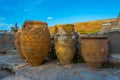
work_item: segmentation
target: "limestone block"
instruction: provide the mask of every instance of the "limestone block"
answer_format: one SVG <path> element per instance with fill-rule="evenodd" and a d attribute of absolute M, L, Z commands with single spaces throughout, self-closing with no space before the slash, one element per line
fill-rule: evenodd
<path fill-rule="evenodd" d="M 24 60 L 23 60 L 18 56 L 20 55 L 4 55 L 0 56 L 0 65 L 3 67 L 1 68 L 8 69 L 12 72 L 17 72 L 18 70 L 26 65 L 27 65 Z"/>
<path fill-rule="evenodd" d="M 18 55 L 18 51 L 16 50 L 8 50 L 7 53 L 9 55 Z"/>

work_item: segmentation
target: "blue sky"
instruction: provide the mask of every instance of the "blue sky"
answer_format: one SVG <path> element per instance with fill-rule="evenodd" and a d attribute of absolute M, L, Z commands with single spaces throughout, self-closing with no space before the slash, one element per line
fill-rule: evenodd
<path fill-rule="evenodd" d="M 115 18 L 117 17 L 119 12 L 120 12 L 120 0 L 0 0 L 0 30 L 10 30 L 10 27 L 14 25 L 14 23 L 18 22 L 19 27 L 21 27 L 24 21 L 27 20 L 38 20 L 47 22 L 49 26 L 52 26 L 56 24 L 61 24 L 72 23 L 88 21 L 93 20 L 98 20 L 102 19 Z"/>

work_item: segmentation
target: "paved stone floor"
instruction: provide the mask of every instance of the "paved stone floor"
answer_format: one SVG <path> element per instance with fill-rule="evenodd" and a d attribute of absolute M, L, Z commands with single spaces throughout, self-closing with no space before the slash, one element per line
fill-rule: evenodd
<path fill-rule="evenodd" d="M 16 71 L 20 69 L 18 68 L 22 68 L 20 67 L 27 65 L 24 60 L 23 60 L 17 55 L 1 55 L 0 58 L 0 67 L 9 69 L 10 70 L 13 72 L 17 72 Z"/>
<path fill-rule="evenodd" d="M 12 74 L 8 71 L 4 70 L 0 70 L 0 79 L 4 78 L 8 76 L 12 76 Z"/>
<path fill-rule="evenodd" d="M 80 63 L 68 65 L 63 67 L 58 65 L 57 62 L 58 61 L 48 61 L 43 64 L 43 65 L 35 67 L 32 67 L 28 65 L 25 65 L 19 68 L 15 71 L 15 75 L 8 75 L 7 77 L 3 78 L 0 79 L 1 80 L 120 80 L 120 71 L 119 69 L 111 68 L 106 68 L 95 71 L 96 70 L 90 70 L 87 65 L 86 63 Z M 11 60 L 10 57 L 7 62 L 7 63 L 11 62 L 13 66 L 14 63 L 18 65 L 20 66 L 21 65 L 25 64 L 23 60 L 20 59 L 19 56 L 15 55 L 17 56 L 12 56 Z M 0 65 L 1 63 L 1 58 L 2 60 L 2 65 L 4 61 L 4 58 L 8 58 L 6 56 L 10 56 L 9 57 L 12 55 L 5 55 L 5 56 L 2 56 L 2 59 L 0 55 Z M 15 66 L 16 68 L 15 64 L 12 69 L 10 68 L 12 71 Z M 17 64 L 17 60 L 19 63 L 20 64 Z M 8 66 L 10 66 L 9 64 Z M 19 61 L 18 60 L 19 58 Z"/>

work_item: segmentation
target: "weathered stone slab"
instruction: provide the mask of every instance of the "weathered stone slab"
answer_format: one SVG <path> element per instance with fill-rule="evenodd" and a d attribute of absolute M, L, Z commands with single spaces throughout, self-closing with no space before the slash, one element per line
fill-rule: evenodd
<path fill-rule="evenodd" d="M 14 75 L 12 74 L 10 74 L 12 73 L 6 70 L 0 70 L 0 80 L 3 78 L 10 76 Z"/>
<path fill-rule="evenodd" d="M 118 53 L 114 54 L 111 54 L 109 57 L 109 62 L 112 63 L 115 67 L 120 68 L 120 54 L 116 54 Z"/>
<path fill-rule="evenodd" d="M 1 79 L 0 80 L 32 80 L 34 79 L 29 79 L 22 77 L 14 75 L 15 76 L 11 76 Z"/>
<path fill-rule="evenodd" d="M 6 78 L 2 79 L 5 80 L 110 80 L 108 79 L 112 80 L 110 79 L 116 80 L 120 80 L 120 70 L 116 69 L 112 69 L 110 68 L 106 69 L 102 69 L 99 71 L 95 71 L 89 70 L 86 64 L 80 64 L 68 65 L 63 67 L 58 65 L 59 64 L 55 64 L 57 63 L 53 61 L 52 62 L 48 62 L 40 66 L 34 67 L 26 66 L 21 69 L 22 70 L 17 71 L 16 75 L 14 76 L 13 76 Z"/>
<path fill-rule="evenodd" d="M 1 55 L 0 58 L 0 64 L 2 68 L 5 68 L 11 70 L 12 72 L 16 72 L 18 70 L 22 67 L 26 65 L 28 65 L 23 61 L 25 60 L 23 60 L 18 56 L 20 55 Z"/>
<path fill-rule="evenodd" d="M 86 63 L 70 64 L 72 65 L 61 66 L 57 64 L 59 62 L 57 61 L 48 61 L 43 64 L 39 66 L 34 67 L 27 65 L 23 65 L 25 64 L 23 60 L 18 57 L 20 56 L 14 55 L 5 55 L 1 57 L 0 58 L 0 63 L 4 64 L 8 64 L 6 65 L 2 65 L 12 70 L 15 70 L 16 72 L 16 74 L 12 76 L 7 77 L 0 80 L 112 80 L 110 79 L 116 80 L 120 80 L 120 70 L 118 69 L 110 68 L 104 69 L 99 70 L 101 71 L 93 71 L 89 69 Z M 20 66 L 22 65 L 22 67 L 18 67 Z M 17 67 L 17 71 L 16 69 Z"/>
<path fill-rule="evenodd" d="M 6 54 L 11 55 L 19 55 L 17 50 L 8 50 Z"/>
<path fill-rule="evenodd" d="M 120 63 L 120 54 L 111 54 L 109 60 L 111 62 L 113 62 Z"/>

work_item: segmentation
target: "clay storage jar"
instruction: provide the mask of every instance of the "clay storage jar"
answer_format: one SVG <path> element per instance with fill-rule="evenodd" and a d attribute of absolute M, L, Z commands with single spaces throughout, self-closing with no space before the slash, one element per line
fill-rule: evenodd
<path fill-rule="evenodd" d="M 23 31 L 19 30 L 18 30 L 15 35 L 15 45 L 17 50 L 19 54 L 22 59 L 25 59 L 25 57 L 21 50 L 21 46 L 20 42 L 21 32 Z"/>
<path fill-rule="evenodd" d="M 91 69 L 97 69 L 101 67 L 101 66 L 108 54 L 108 41 L 107 37 L 103 36 L 98 36 L 100 37 L 96 36 L 94 37 L 81 37 L 81 48 L 82 54 L 86 62 L 87 62 Z"/>
<path fill-rule="evenodd" d="M 62 65 L 71 64 L 74 56 L 75 54 L 75 49 L 76 51 L 75 46 L 75 40 L 74 29 L 74 25 L 70 24 L 65 24 L 67 25 L 56 25 L 55 28 L 55 34 L 56 32 L 54 39 L 55 45 L 55 49 L 57 57 L 60 63 L 60 65 Z"/>
<path fill-rule="evenodd" d="M 21 49 L 26 58 L 26 59 L 30 65 L 31 64 L 33 66 L 37 66 L 41 64 L 42 64 L 43 61 L 48 54 L 50 47 L 50 36 L 49 31 L 47 25 L 47 23 L 38 21 L 25 21 L 23 27 L 22 27 L 21 42 Z"/>

